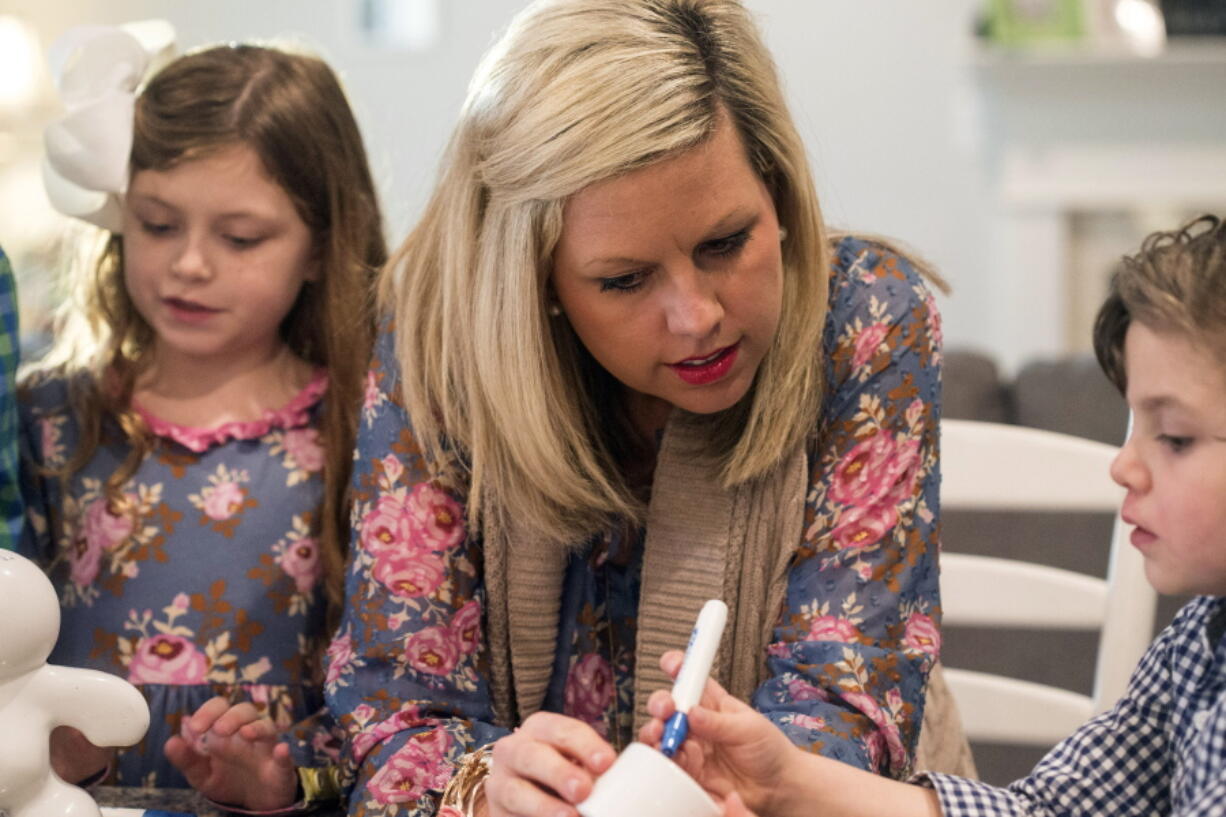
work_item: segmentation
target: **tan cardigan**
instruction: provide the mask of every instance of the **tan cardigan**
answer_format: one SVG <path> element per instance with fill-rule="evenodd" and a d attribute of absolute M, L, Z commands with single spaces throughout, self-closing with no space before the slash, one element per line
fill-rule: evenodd
<path fill-rule="evenodd" d="M 722 598 L 729 607 L 729 619 L 712 674 L 735 696 L 746 701 L 767 676 L 765 654 L 786 589 L 787 569 L 802 532 L 808 468 L 805 448 L 800 446 L 766 477 L 728 490 L 719 481 L 719 470 L 701 456 L 701 430 L 676 411 L 660 446 L 648 512 L 636 651 L 635 689 L 635 729 L 646 720 L 645 704 L 652 691 L 672 685 L 657 663 L 662 652 L 685 645 L 693 622 L 706 599 Z M 486 531 L 485 550 L 486 617 L 495 713 L 502 725 L 513 726 L 541 708 L 554 662 L 563 576 L 569 551 L 515 527 L 513 521 L 503 533 Z M 968 745 L 937 668 L 932 676 L 918 754 L 927 769 L 974 775 Z M 940 701 L 931 700 L 933 690 L 943 693 Z"/>

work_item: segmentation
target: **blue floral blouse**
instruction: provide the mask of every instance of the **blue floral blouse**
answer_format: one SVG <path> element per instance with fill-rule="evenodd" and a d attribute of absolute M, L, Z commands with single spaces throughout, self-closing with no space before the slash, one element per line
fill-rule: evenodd
<path fill-rule="evenodd" d="M 753 704 L 800 746 L 882 774 L 904 775 L 909 770 L 921 720 L 927 674 L 938 652 L 938 424 L 940 389 L 940 325 L 932 295 L 907 261 L 874 244 L 848 239 L 837 246 L 823 344 L 827 390 L 818 419 L 821 444 L 812 455 L 804 534 L 796 546 L 785 602 L 768 649 L 769 679 L 753 694 Z M 341 760 L 350 788 L 349 811 L 355 815 L 432 815 L 459 756 L 506 734 L 494 721 L 482 630 L 482 551 L 466 527 L 461 501 L 431 482 L 402 403 L 392 333 L 382 333 L 368 380 L 355 460 L 353 529 L 344 618 L 327 654 L 327 701 L 346 737 Z M 582 719 L 619 747 L 633 739 L 633 675 L 644 531 L 627 537 L 606 533 L 576 550 L 565 573 L 556 663 L 544 708 Z"/>
<path fill-rule="evenodd" d="M 323 451 L 316 427 L 327 378 L 321 373 L 285 407 L 251 423 L 231 423 L 207 431 L 177 426 L 144 414 L 156 438 L 153 449 L 122 489 L 122 502 L 107 502 L 103 484 L 129 451 L 112 422 L 109 439 L 62 490 L 60 477 L 46 471 L 63 465 L 73 453 L 81 432 L 77 419 L 67 406 L 68 386 L 62 378 L 40 382 L 20 395 L 23 482 L 28 522 L 20 550 L 46 567 L 61 598 L 61 633 L 49 663 L 103 670 L 126 678 L 146 694 L 152 722 L 144 742 L 120 753 L 114 783 L 183 788 L 188 783 L 163 756 L 162 745 L 179 730 L 180 720 L 216 694 L 254 702 L 285 727 L 323 705 L 317 656 L 326 639 L 322 566 L 310 525 L 322 496 Z"/>

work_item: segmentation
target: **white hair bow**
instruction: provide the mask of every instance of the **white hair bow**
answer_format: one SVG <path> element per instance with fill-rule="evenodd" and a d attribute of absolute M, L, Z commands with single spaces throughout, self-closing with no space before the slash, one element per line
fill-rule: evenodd
<path fill-rule="evenodd" d="M 164 20 L 151 20 L 119 26 L 88 25 L 71 28 L 52 45 L 48 57 L 66 113 L 44 129 L 43 181 L 50 201 L 58 211 L 115 232 L 121 232 L 121 198 L 127 187 L 133 134 L 136 91 L 145 76 L 174 57 L 174 28 Z"/>

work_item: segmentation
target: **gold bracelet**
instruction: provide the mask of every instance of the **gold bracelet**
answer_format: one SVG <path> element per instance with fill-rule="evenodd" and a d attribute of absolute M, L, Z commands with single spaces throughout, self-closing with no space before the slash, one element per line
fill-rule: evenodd
<path fill-rule="evenodd" d="M 342 792 L 340 766 L 333 765 L 325 767 L 298 767 L 297 772 L 303 796 L 302 801 L 306 806 L 323 802 L 332 802 L 340 800 Z"/>
<path fill-rule="evenodd" d="M 460 758 L 456 771 L 444 789 L 440 804 L 440 815 L 447 807 L 466 817 L 474 817 L 476 803 L 492 768 L 492 747 L 487 746 L 466 754 Z"/>

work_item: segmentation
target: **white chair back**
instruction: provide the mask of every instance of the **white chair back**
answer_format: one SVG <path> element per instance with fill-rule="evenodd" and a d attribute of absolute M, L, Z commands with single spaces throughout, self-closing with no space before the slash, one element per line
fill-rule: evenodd
<path fill-rule="evenodd" d="M 950 419 L 941 423 L 941 510 L 1107 511 L 1116 513 L 1106 579 L 1034 563 L 942 551 L 941 558 L 941 594 L 945 625 L 1099 630 L 1100 638 L 1093 689 L 1090 695 L 992 674 L 946 667 L 946 679 L 958 705 L 969 740 L 1044 746 L 1054 745 L 1095 714 L 1109 709 L 1125 690 L 1130 673 L 1150 642 L 1157 596 L 1145 579 L 1142 556 L 1127 542 L 1127 529 L 1118 514 L 1124 491 L 1111 480 L 1108 469 L 1118 449 L 1112 446 L 1060 433 L 1004 424 Z"/>

